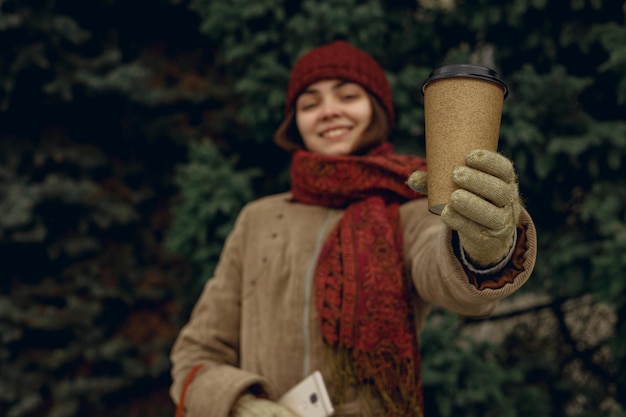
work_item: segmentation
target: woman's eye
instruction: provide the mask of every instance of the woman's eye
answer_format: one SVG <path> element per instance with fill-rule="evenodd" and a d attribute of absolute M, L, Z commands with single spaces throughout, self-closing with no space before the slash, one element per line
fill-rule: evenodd
<path fill-rule="evenodd" d="M 341 99 L 344 100 L 351 101 L 349 100 L 357 99 L 359 96 L 359 94 L 355 92 L 351 91 L 347 91 L 349 92 L 344 92 L 340 94 Z"/>
<path fill-rule="evenodd" d="M 302 110 L 306 110 L 314 108 L 316 106 L 316 102 L 308 101 L 310 102 L 304 102 L 300 104 L 299 108 Z"/>

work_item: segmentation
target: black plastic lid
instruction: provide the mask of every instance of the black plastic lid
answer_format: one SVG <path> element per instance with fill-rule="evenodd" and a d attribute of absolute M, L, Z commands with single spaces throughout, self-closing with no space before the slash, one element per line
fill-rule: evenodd
<path fill-rule="evenodd" d="M 475 78 L 497 83 L 504 91 L 504 98 L 508 97 L 508 88 L 497 72 L 490 68 L 483 66 L 468 64 L 455 64 L 451 65 L 447 65 L 436 69 L 432 71 L 428 78 L 423 84 L 421 90 L 423 94 L 426 86 L 431 82 L 440 79 L 455 77 Z"/>

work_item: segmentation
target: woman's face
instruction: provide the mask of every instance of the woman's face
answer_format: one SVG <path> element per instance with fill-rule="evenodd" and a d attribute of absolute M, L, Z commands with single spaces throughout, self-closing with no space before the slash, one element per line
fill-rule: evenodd
<path fill-rule="evenodd" d="M 331 156 L 348 155 L 358 150 L 362 135 L 369 126 L 372 119 L 372 106 L 367 92 L 359 84 L 335 79 L 324 80 L 311 84 L 298 98 L 296 102 L 296 124 L 305 146 L 309 151 Z"/>

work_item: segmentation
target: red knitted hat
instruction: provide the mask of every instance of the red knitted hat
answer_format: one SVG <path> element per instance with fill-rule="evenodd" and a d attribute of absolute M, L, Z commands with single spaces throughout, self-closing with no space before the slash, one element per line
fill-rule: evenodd
<path fill-rule="evenodd" d="M 296 63 L 290 76 L 285 107 L 285 114 L 287 114 L 294 108 L 297 97 L 311 84 L 324 79 L 337 78 L 357 83 L 374 95 L 379 100 L 389 119 L 390 126 L 394 124 L 394 108 L 390 86 L 383 70 L 377 62 L 368 54 L 344 41 L 335 41 L 335 42 L 315 48 L 304 54 Z"/>

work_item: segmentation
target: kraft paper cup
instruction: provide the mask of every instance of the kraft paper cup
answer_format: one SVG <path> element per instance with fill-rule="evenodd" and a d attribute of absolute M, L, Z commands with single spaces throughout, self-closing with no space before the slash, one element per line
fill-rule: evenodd
<path fill-rule="evenodd" d="M 421 87 L 424 98 L 425 126 L 425 144 L 427 164 L 427 191 L 429 210 L 435 214 L 441 214 L 453 191 L 457 188 L 452 181 L 452 172 L 456 167 L 465 165 L 465 157 L 471 150 L 478 149 L 497 151 L 503 104 L 504 99 L 509 94 L 505 84 L 494 70 L 481 66 L 464 64 L 444 66 L 433 71 Z"/>

